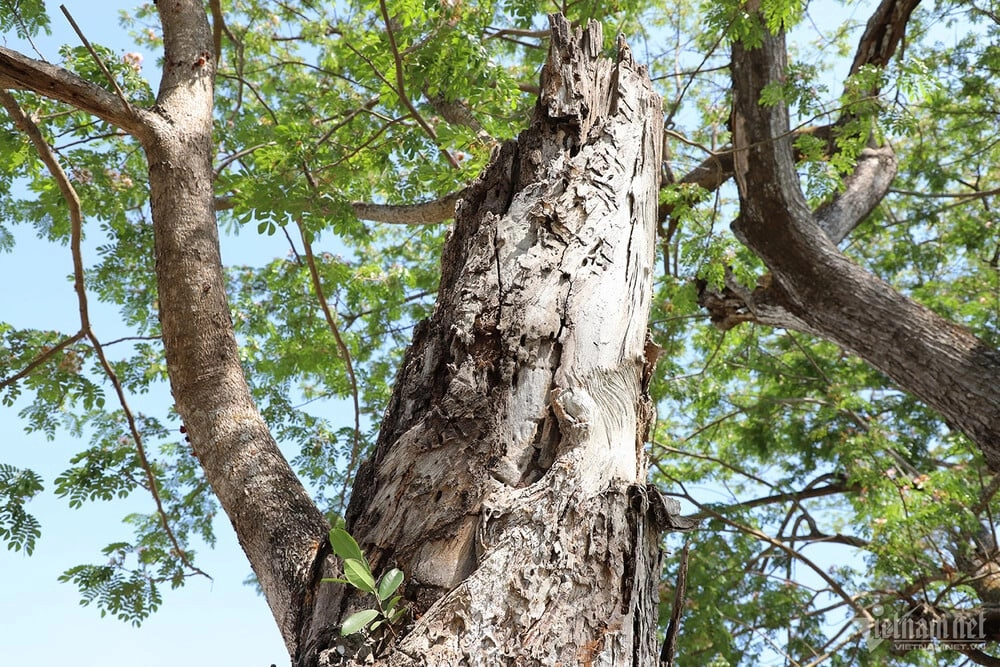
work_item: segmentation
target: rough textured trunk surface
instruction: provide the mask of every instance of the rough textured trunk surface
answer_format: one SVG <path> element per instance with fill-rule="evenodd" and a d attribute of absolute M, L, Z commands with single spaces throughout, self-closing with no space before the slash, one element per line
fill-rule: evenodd
<path fill-rule="evenodd" d="M 406 573 L 405 594 L 414 614 L 365 662 L 387 665 L 567 664 L 644 665 L 654 664 L 661 534 L 666 527 L 683 527 L 674 507 L 645 484 L 644 440 L 653 412 L 646 388 L 657 348 L 647 342 L 662 124 L 661 102 L 621 41 L 616 64 L 602 58 L 599 25 L 572 32 L 565 19 L 554 18 L 551 49 L 534 124 L 515 141 L 499 147 L 490 165 L 458 207 L 455 227 L 444 253 L 439 301 L 432 319 L 417 327 L 373 456 L 359 474 L 349 513 L 349 524 L 378 572 L 394 565 Z M 0 47 L 0 86 L 30 90 L 65 102 L 123 128 L 140 140 L 148 156 L 162 334 L 174 397 L 194 450 L 260 581 L 293 661 L 304 667 L 366 659 L 358 641 L 343 642 L 336 633 L 344 617 L 371 602 L 320 578 L 340 572 L 326 540 L 327 523 L 283 457 L 250 398 L 228 309 L 212 199 L 212 102 L 215 67 L 211 34 L 203 3 L 190 0 L 159 2 L 165 52 L 163 77 L 155 108 L 143 109 L 70 72 Z"/>
<path fill-rule="evenodd" d="M 418 326 L 398 378 L 373 457 L 363 467 L 353 493 L 347 521 L 377 570 L 397 566 L 407 574 L 406 594 L 417 618 L 395 647 L 375 663 L 389 665 L 654 665 L 662 531 L 671 521 L 669 507 L 657 492 L 647 488 L 643 443 L 653 413 L 646 387 L 655 349 L 645 338 L 651 293 L 662 121 L 661 101 L 621 40 L 616 63 L 600 57 L 603 36 L 597 23 L 573 31 L 561 17 L 554 17 L 550 57 L 542 73 L 542 93 L 531 128 L 499 148 L 488 168 L 458 206 L 455 227 L 444 251 L 439 299 L 433 318 Z M 364 604 L 334 585 L 316 609 L 318 629 L 323 616 L 345 616 Z M 302 664 L 313 664 L 308 652 L 331 641 L 317 629 L 303 644 Z M 324 651 L 319 664 L 337 663 L 339 651 Z"/>

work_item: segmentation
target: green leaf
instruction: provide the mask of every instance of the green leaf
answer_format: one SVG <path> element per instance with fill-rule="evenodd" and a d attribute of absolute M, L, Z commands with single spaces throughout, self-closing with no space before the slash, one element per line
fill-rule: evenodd
<path fill-rule="evenodd" d="M 341 628 L 341 636 L 347 636 L 359 632 L 365 628 L 375 619 L 379 616 L 379 612 L 374 609 L 368 609 L 357 612 L 348 617 L 344 622 Z"/>
<path fill-rule="evenodd" d="M 343 560 L 352 559 L 360 561 L 366 561 L 364 555 L 355 539 L 345 530 L 341 528 L 334 528 L 329 533 L 329 539 L 335 554 Z"/>
<path fill-rule="evenodd" d="M 367 563 L 351 558 L 344 560 L 345 575 L 349 583 L 359 589 L 369 593 L 375 593 L 375 583 L 374 578 Z"/>
<path fill-rule="evenodd" d="M 398 588 L 404 579 L 404 575 L 402 571 L 396 568 L 393 568 L 383 574 L 379 582 L 376 594 L 379 600 L 384 600 L 390 597 Z"/>
<path fill-rule="evenodd" d="M 403 597 L 398 595 L 393 597 L 384 607 L 384 612 L 386 615 L 390 615 Z"/>

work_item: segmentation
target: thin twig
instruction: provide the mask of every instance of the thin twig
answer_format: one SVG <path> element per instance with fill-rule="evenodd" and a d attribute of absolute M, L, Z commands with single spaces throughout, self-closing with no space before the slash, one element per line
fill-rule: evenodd
<path fill-rule="evenodd" d="M 782 503 L 793 502 L 800 510 L 799 501 L 816 498 L 845 493 L 853 493 L 861 490 L 861 485 L 849 484 L 842 482 L 834 482 L 824 486 L 815 487 L 808 486 L 802 490 L 774 494 L 736 503 L 727 507 L 731 510 L 742 510 Z M 699 519 L 706 517 L 700 513 L 696 513 L 686 518 Z"/>
<path fill-rule="evenodd" d="M 223 170 L 227 168 L 232 163 L 260 149 L 276 145 L 276 142 L 271 141 L 255 145 L 238 151 L 232 154 L 227 156 L 220 161 L 214 172 L 215 178 L 218 179 Z"/>
<path fill-rule="evenodd" d="M 94 141 L 113 138 L 121 138 L 129 136 L 125 131 L 111 131 L 113 132 L 88 136 L 88 137 L 53 147 L 56 152 L 61 152 L 69 148 Z"/>
<path fill-rule="evenodd" d="M 349 349 L 342 337 L 334 315 L 329 305 L 323 289 L 311 244 L 306 231 L 300 221 L 296 220 L 303 245 L 305 259 L 308 266 L 314 290 L 328 325 L 335 339 L 336 344 L 343 359 L 350 383 L 354 412 L 354 441 L 340 496 L 340 502 L 343 508 L 346 503 L 346 496 L 351 472 L 355 469 L 361 453 L 360 404 L 358 386 Z M 311 187 L 316 188 L 316 184 L 306 168 L 306 175 Z"/>
<path fill-rule="evenodd" d="M 137 341 L 144 341 L 161 340 L 161 336 L 128 336 L 122 337 L 103 343 L 104 347 L 107 347 L 124 342 Z"/>
<path fill-rule="evenodd" d="M 356 155 L 375 143 L 377 139 L 389 129 L 393 125 L 403 122 L 407 117 L 402 115 L 402 117 L 389 120 L 383 125 L 369 138 L 333 162 L 325 165 L 315 170 L 316 172 L 333 170 L 341 164 L 348 162 Z"/>
<path fill-rule="evenodd" d="M 713 67 L 700 68 L 689 70 L 678 70 L 670 73 L 652 77 L 650 80 L 654 82 L 676 77 L 683 76 L 696 75 L 710 73 L 729 69 L 730 65 L 727 62 L 726 64 Z"/>
<path fill-rule="evenodd" d="M 82 339 L 86 335 L 82 330 L 72 336 L 65 339 L 41 354 L 26 367 L 16 374 L 6 379 L 0 380 L 0 389 L 1 389 L 13 384 L 26 377 L 60 351 Z"/>
<path fill-rule="evenodd" d="M 724 38 L 728 31 L 728 29 L 721 32 L 712 46 L 707 50 L 698 66 L 690 74 L 685 82 L 678 92 L 669 111 L 666 115 L 664 125 L 669 130 L 673 125 L 673 119 L 679 108 L 687 91 L 694 81 L 696 77 L 701 71 L 702 66 L 712 57 Z M 681 74 L 675 73 L 674 77 Z"/>
<path fill-rule="evenodd" d="M 389 307 L 387 303 L 380 308 L 372 308 L 354 313 L 341 314 L 340 317 L 344 321 L 347 328 L 350 328 L 357 319 L 370 315 L 377 312 L 382 312 L 385 308 Z M 437 294 L 436 290 L 422 290 L 406 297 L 400 301 L 396 306 Z"/>
<path fill-rule="evenodd" d="M 295 246 L 290 234 L 289 233 L 286 225 L 282 225 L 281 229 L 288 243 L 289 243 L 290 249 L 299 265 L 304 265 L 302 257 Z"/>
<path fill-rule="evenodd" d="M 857 625 L 855 630 L 848 635 L 844 640 L 826 652 L 817 656 L 810 662 L 802 667 L 818 667 L 832 657 L 838 655 L 842 655 L 843 650 L 848 646 L 852 644 L 857 644 L 863 640 L 863 635 L 867 633 L 867 628 Z M 841 632 L 852 626 L 846 623 Z"/>
<path fill-rule="evenodd" d="M 830 588 L 839 597 L 854 610 L 857 615 L 869 621 L 873 620 L 870 613 L 852 597 L 848 594 L 838 582 L 820 566 L 800 552 L 786 545 L 782 542 L 753 527 L 734 520 L 727 517 L 708 506 L 699 502 L 689 495 L 685 494 L 687 500 L 697 506 L 701 512 L 743 533 L 782 551 L 789 557 L 802 563 L 814 571 Z M 680 480 L 673 479 L 674 482 L 680 484 Z"/>
<path fill-rule="evenodd" d="M 156 478 L 145 452 L 143 441 L 132 412 L 128 406 L 122 385 L 106 357 L 99 341 L 91 328 L 84 278 L 84 267 L 81 248 L 82 236 L 82 214 L 79 196 L 38 127 L 22 110 L 13 96 L 5 90 L 0 90 L 0 101 L 17 127 L 29 137 L 59 188 L 68 206 L 71 228 L 71 249 L 74 273 L 74 286 L 77 296 L 81 330 L 76 339 L 86 336 L 91 343 L 106 375 L 112 383 L 129 426 L 130 432 L 136 446 L 141 466 L 146 476 L 151 494 L 154 500 L 161 523 L 181 563 L 191 571 L 211 579 L 210 575 L 191 563 L 170 526 L 168 516 L 157 488 Z"/>
<path fill-rule="evenodd" d="M 61 10 L 88 51 L 113 87 L 115 92 L 130 113 L 134 113 L 133 107 L 116 80 L 89 41 L 82 32 L 68 10 L 65 5 L 60 5 Z"/>
<path fill-rule="evenodd" d="M 1000 188 L 996 188 L 988 190 L 983 190 L 965 193 L 929 193 L 891 188 L 888 191 L 893 194 L 933 199 L 938 198 L 963 199 L 978 199 L 1000 194 Z"/>
<path fill-rule="evenodd" d="M 719 154 L 707 147 L 686 137 L 682 134 L 669 129 L 664 129 L 664 135 L 677 140 L 689 146 L 697 149 L 707 154 L 712 158 L 718 157 Z"/>
<path fill-rule="evenodd" d="M 18 35 L 26 40 L 41 61 L 48 62 L 32 38 L 31 31 L 26 24 L 21 13 L 16 6 L 13 12 L 15 21 L 16 21 L 21 31 L 21 35 Z"/>
<path fill-rule="evenodd" d="M 379 3 L 388 40 L 394 59 L 396 75 L 396 91 L 400 100 L 409 110 L 415 120 L 434 142 L 453 168 L 460 169 L 460 165 L 447 149 L 440 145 L 436 132 L 423 118 L 407 95 L 405 88 L 404 67 L 391 25 L 391 21 L 385 0 L 380 0 Z"/>
<path fill-rule="evenodd" d="M 158 490 L 158 485 L 151 465 L 146 454 L 145 447 L 134 416 L 128 405 L 123 388 L 120 381 L 106 357 L 102 346 L 93 331 L 88 329 L 87 335 L 93 346 L 102 367 L 113 386 L 127 421 L 130 433 L 135 444 L 141 467 L 145 474 L 149 490 L 155 502 L 161 524 L 169 539 L 174 549 L 175 554 L 186 567 L 193 572 L 202 575 L 211 580 L 211 576 L 190 562 L 187 555 L 170 526 L 167 513 Z M 79 244 L 79 238 L 74 225 L 74 243 Z"/>
<path fill-rule="evenodd" d="M 314 151 L 319 148 L 322 144 L 329 140 L 335 132 L 352 121 L 357 116 L 365 111 L 373 109 L 381 98 L 377 95 L 368 100 L 363 106 L 355 109 L 350 112 L 343 118 L 324 133 L 325 134 L 316 141 L 313 147 Z"/>

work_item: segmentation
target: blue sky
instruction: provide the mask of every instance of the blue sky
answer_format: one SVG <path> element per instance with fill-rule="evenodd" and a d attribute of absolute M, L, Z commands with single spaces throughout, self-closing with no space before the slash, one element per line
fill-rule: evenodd
<path fill-rule="evenodd" d="M 224 515 L 216 522 L 217 547 L 198 549 L 198 565 L 212 575 L 213 581 L 193 577 L 179 591 L 165 590 L 162 608 L 138 629 L 110 617 L 102 619 L 96 607 L 81 607 L 75 586 L 57 582 L 58 575 L 76 564 L 101 562 L 100 549 L 112 541 L 131 538 L 131 529 L 121 524 L 121 518 L 130 511 L 153 512 L 152 500 L 139 492 L 122 502 L 89 504 L 76 511 L 51 493 L 55 476 L 67 467 L 69 458 L 82 448 L 80 443 L 64 433 L 51 443 L 39 434 L 26 434 L 16 412 L 24 405 L 0 409 L 0 461 L 33 469 L 44 477 L 48 491 L 31 502 L 28 509 L 42 522 L 42 537 L 32 557 L 0 549 L 0 663 L 8 665 L 72 665 L 76 667 L 114 667 L 118 665 L 157 667 L 238 665 L 248 667 L 289 664 L 288 656 L 264 599 L 242 583 L 251 570 Z M 71 333 L 79 328 L 75 294 L 67 276 L 73 271 L 68 247 L 36 240 L 28 227 L 14 227 L 18 239 L 13 253 L 0 253 L 0 319 L 22 327 L 53 329 Z M 132 1 L 62 0 L 89 40 L 122 52 L 134 50 L 126 33 L 118 25 L 119 10 L 138 4 Z M 227 263 L 258 263 L 285 253 L 278 238 L 247 234 L 224 240 L 223 255 Z M 35 42 L 48 61 L 58 61 L 58 45 L 79 43 L 56 3 L 49 3 L 53 35 Z M 91 301 L 91 316 L 98 336 L 105 341 L 126 334 L 115 310 Z M 130 397 L 134 408 L 162 413 L 170 398 L 165 388 L 141 398 Z M 0 44 L 34 55 L 26 45 L 5 34 Z M 145 55 L 145 75 L 153 77 L 157 54 Z M 88 245 L 92 262 L 96 240 Z"/>
<path fill-rule="evenodd" d="M 78 510 L 69 509 L 67 503 L 48 492 L 31 502 L 29 509 L 42 523 L 43 535 L 33 556 L 0 550 L 0 665 L 72 665 L 76 667 L 115 667 L 119 665 L 141 665 L 145 667 L 216 667 L 221 666 L 260 667 L 289 664 L 287 654 L 265 601 L 242 583 L 249 572 L 248 564 L 224 515 L 216 522 L 217 549 L 199 548 L 198 565 L 213 576 L 213 582 L 194 577 L 179 591 L 164 590 L 164 606 L 138 629 L 111 618 L 101 618 L 95 607 L 80 607 L 76 587 L 56 581 L 69 566 L 100 561 L 100 549 L 110 542 L 131 537 L 131 529 L 121 524 L 121 517 L 131 511 L 152 512 L 152 499 L 140 493 L 120 503 L 89 504 Z M 0 319 L 20 326 L 75 332 L 78 328 L 75 293 L 67 277 L 73 271 L 68 247 L 36 240 L 30 229 L 16 227 L 18 238 L 14 253 L 0 253 Z M 45 478 L 47 489 L 82 445 L 64 433 L 51 443 L 40 435 L 25 434 L 16 409 L 0 409 L 0 461 L 34 469 Z M 135 0 L 62 0 L 89 39 L 123 52 L 134 49 L 118 22 L 119 10 L 136 4 Z M 284 256 L 286 249 L 280 236 L 260 237 L 249 230 L 239 237 L 223 238 L 223 260 L 228 264 L 259 264 L 275 256 Z M 48 60 L 58 61 L 58 45 L 79 43 L 55 2 L 49 5 L 54 35 L 36 42 Z M 91 300 L 92 318 L 98 336 L 106 341 L 130 333 L 122 328 L 116 311 Z M 144 397 L 129 397 L 134 408 L 162 414 L 170 399 L 165 388 Z M 154 77 L 157 54 L 145 54 L 146 77 Z M 31 53 L 24 44 L 0 35 L 0 43 Z M 93 262 L 96 238 L 84 250 Z M 822 560 L 835 561 L 833 550 Z M 721 488 L 701 491 L 721 494 Z"/>

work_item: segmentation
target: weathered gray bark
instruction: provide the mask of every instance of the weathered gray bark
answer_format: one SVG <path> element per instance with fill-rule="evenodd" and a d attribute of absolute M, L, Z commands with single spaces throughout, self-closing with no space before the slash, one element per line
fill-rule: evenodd
<path fill-rule="evenodd" d="M 643 665 L 654 663 L 661 531 L 680 524 L 661 495 L 645 486 L 644 438 L 653 412 L 646 389 L 656 349 L 645 340 L 651 285 L 661 121 L 660 100 L 622 42 L 617 65 L 599 57 L 602 36 L 596 23 L 574 34 L 564 19 L 556 19 L 537 120 L 529 131 L 501 148 L 482 177 L 466 194 L 445 252 L 439 302 L 433 319 L 417 328 L 373 458 L 359 476 L 350 511 L 351 526 L 377 567 L 399 566 L 408 575 L 407 598 L 419 617 L 382 664 L 521 663 Z M 342 587 L 319 580 L 337 569 L 325 539 L 328 526 L 283 458 L 252 402 L 240 365 L 224 289 L 212 195 L 212 109 L 214 50 L 204 6 L 193 0 L 160 2 L 166 61 L 156 108 L 141 109 L 64 70 L 0 48 L 0 86 L 27 89 L 71 104 L 127 130 L 140 140 L 148 156 L 162 329 L 173 393 L 196 453 L 253 566 L 295 664 L 311 666 L 338 660 L 336 628 L 359 603 Z"/>
<path fill-rule="evenodd" d="M 671 520 L 662 497 L 647 488 L 643 443 L 653 410 L 646 392 L 652 349 L 645 340 L 650 303 L 662 114 L 644 69 L 636 66 L 625 43 L 619 43 L 617 64 L 600 57 L 601 33 L 597 23 L 575 32 L 557 16 L 534 124 L 515 141 L 504 145 L 458 207 L 454 231 L 444 250 L 438 305 L 432 318 L 418 327 L 400 373 L 373 457 L 361 470 L 348 514 L 349 527 L 378 569 L 399 566 L 410 578 L 406 592 L 418 619 L 382 664 L 558 664 L 647 665 L 656 663 L 655 633 L 661 532 Z M 317 605 L 317 616 L 351 613 L 357 602 L 337 594 Z M 319 664 L 336 663 L 337 651 L 327 651 Z M 304 648 L 329 642 L 319 633 Z"/>

